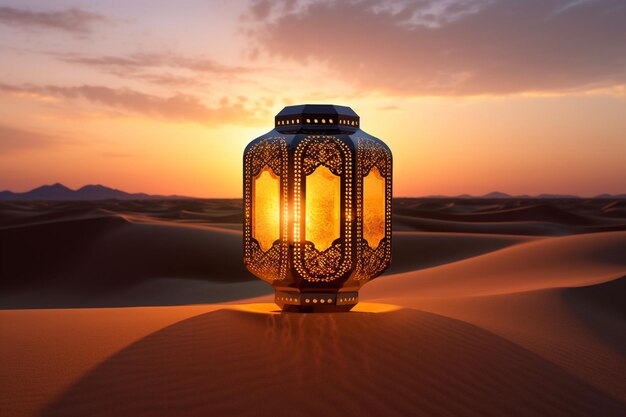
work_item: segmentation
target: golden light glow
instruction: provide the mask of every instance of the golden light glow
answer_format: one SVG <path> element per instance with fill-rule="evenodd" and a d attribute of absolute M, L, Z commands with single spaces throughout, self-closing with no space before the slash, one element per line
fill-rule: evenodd
<path fill-rule="evenodd" d="M 274 303 L 250 303 L 248 304 L 235 304 L 229 305 L 225 304 L 210 306 L 210 312 L 218 309 L 224 309 L 240 311 L 259 314 L 272 315 L 281 314 L 281 312 Z M 361 313 L 385 313 L 399 310 L 403 307 L 397 305 L 371 302 L 359 302 L 352 310 L 352 312 Z"/>
<path fill-rule="evenodd" d="M 332 173 L 327 167 L 320 165 L 314 172 L 307 176 L 306 181 L 306 208 L 305 239 L 314 243 L 317 250 L 323 250 L 329 247 L 335 239 L 340 238 L 340 228 L 341 224 L 340 211 L 340 200 L 341 196 L 340 183 L 340 178 Z"/>
<path fill-rule="evenodd" d="M 363 180 L 363 236 L 368 242 L 370 247 L 377 248 L 381 239 L 385 236 L 385 180 L 381 175 L 379 170 L 374 166 Z"/>
<path fill-rule="evenodd" d="M 380 303 L 375 303 L 361 302 L 355 306 L 352 310 L 353 312 L 364 313 L 385 313 L 395 311 L 402 309 L 402 307 L 397 305 Z"/>
<path fill-rule="evenodd" d="M 280 178 L 274 174 L 270 167 L 265 166 L 258 175 L 253 179 L 252 196 L 253 200 L 252 225 L 252 237 L 256 239 L 264 251 L 267 251 L 280 236 Z"/>

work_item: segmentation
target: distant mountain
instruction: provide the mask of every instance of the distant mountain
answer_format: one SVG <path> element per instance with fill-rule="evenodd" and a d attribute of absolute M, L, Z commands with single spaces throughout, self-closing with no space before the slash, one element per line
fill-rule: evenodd
<path fill-rule="evenodd" d="M 479 198 L 492 199 L 512 199 L 510 198 L 527 199 L 577 199 L 582 197 L 576 195 L 560 194 L 547 194 L 545 193 L 534 196 L 526 195 L 528 194 L 520 195 L 510 195 L 502 192 L 494 191 L 479 197 Z"/>
<path fill-rule="evenodd" d="M 4 191 L 0 192 L 0 200 L 21 201 L 28 201 L 39 200 L 48 201 L 93 200 L 105 200 L 114 199 L 123 200 L 146 199 L 185 199 L 189 197 L 174 195 L 165 196 L 161 195 L 151 195 L 143 193 L 129 193 L 101 185 L 86 185 L 76 190 L 73 190 L 59 183 L 49 185 L 45 185 L 23 193 L 16 193 L 9 191 Z"/>
<path fill-rule="evenodd" d="M 454 196 L 444 195 L 429 195 L 421 198 L 435 198 L 448 199 L 452 198 L 459 199 L 497 199 L 516 198 L 516 197 L 502 192 L 494 191 L 481 196 L 477 196 L 468 194 L 463 194 Z M 524 196 L 527 197 L 529 196 Z"/>
<path fill-rule="evenodd" d="M 491 192 L 480 197 L 480 198 L 493 199 L 507 198 L 511 198 L 514 197 L 508 194 L 496 191 L 493 192 Z"/>
<path fill-rule="evenodd" d="M 111 199 L 124 200 L 169 199 L 189 199 L 194 197 L 181 196 L 177 195 L 152 195 L 144 193 L 130 193 L 98 184 L 94 185 L 86 185 L 76 190 L 73 190 L 60 183 L 56 183 L 51 185 L 44 185 L 27 192 L 21 193 L 17 193 L 9 191 L 4 191 L 0 192 L 0 200 L 11 201 L 34 201 L 38 200 L 45 201 L 107 200 Z M 562 199 L 582 198 L 578 196 L 563 194 L 540 194 L 536 196 L 524 195 L 511 195 L 501 192 L 495 191 L 479 196 L 473 196 L 468 194 L 464 194 L 455 196 L 437 195 L 431 195 L 420 198 L 447 199 L 455 198 L 460 199 Z M 608 199 L 626 199 L 626 194 L 601 194 L 593 198 Z"/>
<path fill-rule="evenodd" d="M 538 198 L 551 199 L 566 199 L 577 198 L 581 198 L 580 196 L 574 195 L 570 195 L 564 194 L 566 195 L 556 194 L 540 194 L 536 197 Z"/>
<path fill-rule="evenodd" d="M 463 194 L 455 196 L 437 195 L 429 195 L 422 198 L 432 198 L 449 199 L 453 198 L 460 199 L 579 199 L 584 197 L 567 194 L 549 194 L 545 193 L 533 196 L 525 194 L 521 195 L 512 195 L 498 191 L 494 191 L 480 196 L 475 196 L 467 194 Z M 591 198 L 614 199 L 626 199 L 626 194 L 601 194 Z"/>

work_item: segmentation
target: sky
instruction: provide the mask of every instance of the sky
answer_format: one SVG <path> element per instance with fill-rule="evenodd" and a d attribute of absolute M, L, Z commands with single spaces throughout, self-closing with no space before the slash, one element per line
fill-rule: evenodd
<path fill-rule="evenodd" d="M 86 184 L 102 184 L 127 191 L 207 197 L 242 197 L 242 152 L 248 142 L 272 129 L 274 115 L 288 104 L 327 103 L 351 106 L 361 117 L 361 128 L 387 142 L 394 155 L 394 197 L 434 195 L 483 194 L 496 190 L 513 194 L 559 193 L 592 196 L 602 193 L 626 193 L 626 2 L 622 0 L 213 0 L 38 0 L 0 0 L 0 188 L 20 192 L 58 181 L 74 189 Z"/>

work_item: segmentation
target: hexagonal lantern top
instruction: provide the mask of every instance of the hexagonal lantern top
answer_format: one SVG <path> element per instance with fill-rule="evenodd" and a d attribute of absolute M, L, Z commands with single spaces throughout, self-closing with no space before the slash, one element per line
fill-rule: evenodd
<path fill-rule="evenodd" d="M 285 311 L 315 312 L 320 311 L 349 311 L 358 301 L 358 290 L 369 280 L 381 274 L 389 266 L 391 255 L 392 154 L 383 142 L 360 129 L 360 117 L 350 108 L 346 106 L 309 104 L 285 107 L 275 118 L 274 129 L 249 143 L 244 152 L 244 262 L 248 270 L 258 277 L 272 284 L 275 289 L 275 302 Z"/>

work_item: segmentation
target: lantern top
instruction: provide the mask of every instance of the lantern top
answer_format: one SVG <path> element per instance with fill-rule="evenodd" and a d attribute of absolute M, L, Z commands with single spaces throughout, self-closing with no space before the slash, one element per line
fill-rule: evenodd
<path fill-rule="evenodd" d="M 360 118 L 350 107 L 328 104 L 305 104 L 301 105 L 287 106 L 275 116 L 275 128 L 280 132 L 289 134 L 314 132 L 323 133 L 341 133 L 352 134 L 359 128 L 360 122 Z"/>

